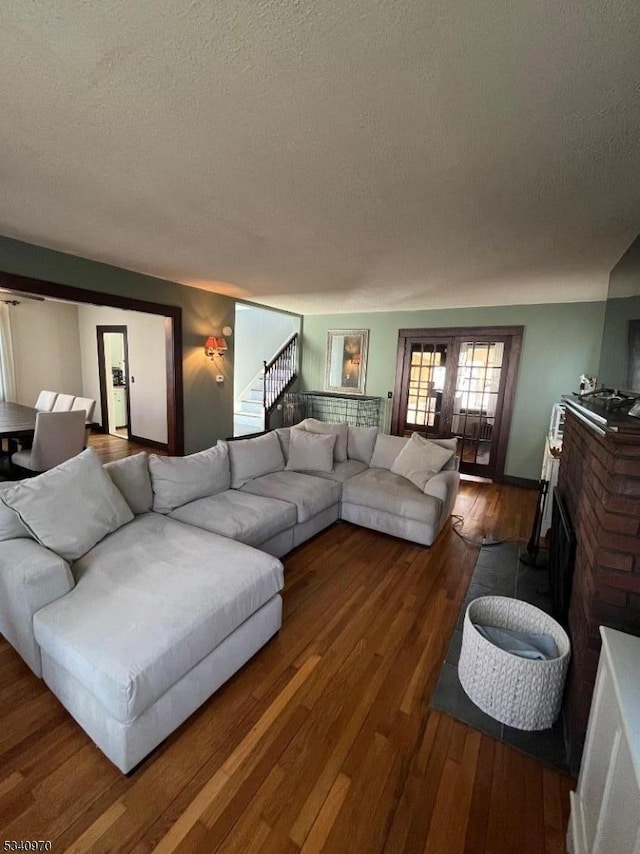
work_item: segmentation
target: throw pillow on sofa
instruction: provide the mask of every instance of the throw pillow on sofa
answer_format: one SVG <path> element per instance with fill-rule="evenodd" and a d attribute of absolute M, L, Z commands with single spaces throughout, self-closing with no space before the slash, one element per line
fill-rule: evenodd
<path fill-rule="evenodd" d="M 135 515 L 139 515 L 151 511 L 153 502 L 153 494 L 149 470 L 148 456 L 144 451 L 103 465 L 105 469 Z"/>
<path fill-rule="evenodd" d="M 390 470 L 395 460 L 408 441 L 405 437 L 398 436 L 381 433 L 378 433 L 376 440 L 372 457 L 369 464 L 371 468 L 380 468 Z"/>
<path fill-rule="evenodd" d="M 98 457 L 92 449 L 87 449 L 75 457 L 36 477 L 25 480 L 0 494 L 3 503 L 17 512 L 21 520 L 38 542 L 69 562 L 74 561 L 92 548 L 96 543 L 134 518 L 133 513 L 103 467 Z"/>
<path fill-rule="evenodd" d="M 405 437 L 386 434 L 379 432 L 375 441 L 374 451 L 369 464 L 371 468 L 381 468 L 390 470 L 397 457 L 409 440 Z M 443 466 L 443 470 L 457 470 L 457 461 L 455 455 L 457 448 L 457 437 L 447 439 L 435 438 L 428 440 L 436 445 L 452 451 L 454 456 Z"/>
<path fill-rule="evenodd" d="M 307 432 L 319 434 L 331 434 L 336 436 L 334 452 L 334 458 L 336 462 L 343 462 L 347 460 L 348 431 L 348 427 L 347 423 L 341 423 L 325 422 L 312 418 L 306 418 L 299 426 L 304 428 Z"/>
<path fill-rule="evenodd" d="M 166 514 L 194 500 L 215 495 L 228 489 L 230 484 L 229 455 L 226 443 L 219 443 L 215 447 L 183 457 L 169 457 L 152 454 L 148 459 L 153 491 L 153 511 Z"/>
<path fill-rule="evenodd" d="M 288 461 L 284 469 L 288 471 L 300 471 L 334 472 L 334 449 L 337 438 L 336 434 L 331 433 L 324 434 L 292 429 L 290 439 Z"/>
<path fill-rule="evenodd" d="M 379 431 L 378 426 L 365 427 L 348 425 L 348 433 L 347 454 L 348 458 L 370 465 L 376 442 Z"/>
<path fill-rule="evenodd" d="M 407 479 L 420 489 L 424 490 L 427 481 L 437 474 L 454 455 L 453 450 L 443 448 L 414 432 L 411 437 L 392 464 L 390 471 Z"/>
<path fill-rule="evenodd" d="M 0 541 L 9 540 L 19 538 L 31 538 L 32 535 L 22 522 L 18 514 L 8 506 L 0 501 Z M 6 490 L 14 487 L 23 481 L 8 481 L 0 483 L 0 494 Z"/>
<path fill-rule="evenodd" d="M 285 461 L 278 436 L 273 431 L 254 438 L 228 442 L 218 442 L 218 446 L 223 444 L 228 447 L 231 470 L 231 488 L 239 489 L 251 480 L 266 474 L 283 470 L 285 466 Z"/>
<path fill-rule="evenodd" d="M 288 462 L 289 454 L 290 434 L 292 427 L 282 427 L 280 428 L 276 428 L 273 432 L 277 435 L 280 442 L 282 453 L 286 464 Z"/>

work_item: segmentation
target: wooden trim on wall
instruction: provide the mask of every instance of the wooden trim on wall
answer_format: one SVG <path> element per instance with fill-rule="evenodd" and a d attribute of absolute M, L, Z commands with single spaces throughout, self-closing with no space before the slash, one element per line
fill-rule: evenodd
<path fill-rule="evenodd" d="M 165 330 L 167 377 L 167 423 L 168 439 L 166 447 L 170 455 L 182 455 L 184 451 L 184 405 L 182 341 L 182 309 L 178 306 L 159 303 L 81 288 L 0 271 L 0 287 L 71 302 L 109 307 L 158 315 L 165 317 Z"/>
<path fill-rule="evenodd" d="M 408 329 L 399 329 L 399 337 L 406 338 L 420 337 L 439 338 L 447 338 L 471 335 L 492 336 L 522 335 L 525 328 L 524 326 L 472 326 L 467 327 L 443 327 Z"/>
<path fill-rule="evenodd" d="M 167 451 L 168 447 L 167 443 L 163 443 L 155 440 L 151 440 L 147 438 L 138 436 L 130 433 L 129 436 L 129 441 L 133 442 L 150 447 L 159 449 Z"/>
<path fill-rule="evenodd" d="M 106 391 L 106 377 L 104 365 L 105 360 L 104 337 L 97 331 L 98 376 L 99 378 L 99 388 L 101 411 L 101 418 L 100 433 L 108 433 L 109 424 L 108 423 L 108 403 Z"/>
<path fill-rule="evenodd" d="M 496 468 L 494 480 L 498 482 L 504 482 L 504 471 L 506 460 L 507 448 L 510 434 L 520 357 L 524 330 L 524 326 L 519 327 L 509 327 L 510 331 L 504 334 L 511 336 L 511 345 L 503 401 L 503 407 L 501 415 L 501 428 L 496 457 Z"/>
<path fill-rule="evenodd" d="M 111 426 L 115 429 L 118 425 L 109 425 L 106 375 L 105 367 L 104 333 L 122 334 L 126 369 L 126 412 L 128 433 L 130 433 L 131 422 L 130 401 L 130 376 L 127 325 L 97 325 L 96 330 L 98 354 L 98 361 L 99 379 L 103 432 L 109 434 Z"/>

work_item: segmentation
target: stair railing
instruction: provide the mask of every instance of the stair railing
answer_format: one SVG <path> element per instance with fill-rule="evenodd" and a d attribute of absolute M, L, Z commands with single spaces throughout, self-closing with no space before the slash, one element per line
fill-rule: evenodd
<path fill-rule="evenodd" d="M 294 333 L 271 360 L 264 362 L 263 402 L 265 417 L 265 430 L 269 430 L 269 420 L 271 414 L 298 376 L 298 347 L 299 337 L 298 333 Z"/>

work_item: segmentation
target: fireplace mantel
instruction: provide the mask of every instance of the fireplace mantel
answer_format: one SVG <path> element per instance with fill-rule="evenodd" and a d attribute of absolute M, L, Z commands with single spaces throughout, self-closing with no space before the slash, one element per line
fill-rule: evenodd
<path fill-rule="evenodd" d="M 576 536 L 576 555 L 568 622 L 572 646 L 572 661 L 567 692 L 567 712 L 570 766 L 575 770 L 579 767 L 600 652 L 600 625 L 640 636 L 640 431 L 613 429 L 570 405 L 567 409 L 558 484 L 558 489 L 568 509 Z"/>

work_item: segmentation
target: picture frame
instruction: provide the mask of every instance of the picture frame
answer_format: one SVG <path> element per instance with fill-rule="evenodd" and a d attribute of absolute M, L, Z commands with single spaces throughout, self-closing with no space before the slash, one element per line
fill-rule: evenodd
<path fill-rule="evenodd" d="M 349 330 L 329 330 L 327 334 L 327 342 L 324 391 L 341 394 L 365 395 L 369 329 L 351 329 Z"/>

